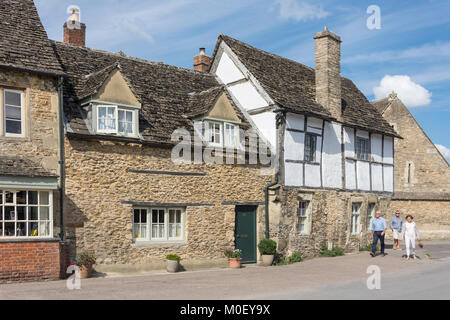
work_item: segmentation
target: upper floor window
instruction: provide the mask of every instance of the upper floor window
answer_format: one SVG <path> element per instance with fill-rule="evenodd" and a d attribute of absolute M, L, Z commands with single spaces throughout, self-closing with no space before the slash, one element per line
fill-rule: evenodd
<path fill-rule="evenodd" d="M 210 121 L 206 121 L 204 128 L 204 136 L 208 144 L 208 145 L 229 148 L 235 148 L 239 146 L 239 126 L 231 123 L 226 122 Z"/>
<path fill-rule="evenodd" d="M 136 135 L 137 110 L 131 110 L 123 108 L 113 105 L 97 105 L 97 133 L 106 133 L 129 136 L 133 136 Z"/>
<path fill-rule="evenodd" d="M 23 95 L 23 91 L 9 90 L 3 90 L 2 108 L 3 120 L 4 135 L 14 137 L 24 137 L 24 114 Z"/>
<path fill-rule="evenodd" d="M 369 161 L 370 156 L 369 139 L 364 138 L 360 137 L 357 137 L 356 140 L 356 147 L 357 159 L 360 160 L 365 160 Z"/>
<path fill-rule="evenodd" d="M 305 136 L 305 161 L 310 162 L 314 162 L 316 157 L 315 156 L 316 152 L 317 140 L 317 136 L 313 135 L 307 133 Z"/>

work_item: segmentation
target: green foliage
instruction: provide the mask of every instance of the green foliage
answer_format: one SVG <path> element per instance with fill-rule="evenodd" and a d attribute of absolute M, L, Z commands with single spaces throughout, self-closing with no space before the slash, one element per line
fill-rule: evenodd
<path fill-rule="evenodd" d="M 232 250 L 234 249 L 226 248 L 228 249 L 225 249 L 224 253 L 227 258 L 231 258 L 238 259 L 241 257 L 242 251 L 243 250 L 237 249 Z"/>
<path fill-rule="evenodd" d="M 281 256 L 271 265 L 278 266 L 283 265 L 287 265 L 288 263 L 288 262 L 285 257 Z"/>
<path fill-rule="evenodd" d="M 328 249 L 325 245 L 321 250 L 320 255 L 324 257 L 330 257 L 343 256 L 344 254 L 344 249 L 341 249 L 343 248 L 337 246 L 332 249 L 333 250 L 328 250 Z"/>
<path fill-rule="evenodd" d="M 166 259 L 169 260 L 177 261 L 179 262 L 180 260 L 180 256 L 176 254 L 168 254 L 167 256 L 166 254 Z"/>
<path fill-rule="evenodd" d="M 77 265 L 78 267 L 82 267 L 82 266 L 86 267 L 90 267 L 96 263 L 96 259 L 94 255 L 89 253 L 83 253 L 75 259 L 75 261 L 70 264 L 73 265 Z"/>
<path fill-rule="evenodd" d="M 288 260 L 289 260 L 289 263 L 293 263 L 300 262 L 303 260 L 301 256 L 300 252 L 296 251 L 292 253 Z"/>
<path fill-rule="evenodd" d="M 372 244 L 370 244 L 372 243 L 368 244 L 364 246 L 360 247 L 359 251 L 372 251 Z M 376 250 L 380 251 L 378 250 L 380 250 L 380 246 L 378 244 Z"/>
<path fill-rule="evenodd" d="M 264 255 L 274 255 L 276 252 L 277 243 L 273 240 L 266 238 L 267 239 L 262 239 L 258 245 L 258 248 L 261 254 Z"/>

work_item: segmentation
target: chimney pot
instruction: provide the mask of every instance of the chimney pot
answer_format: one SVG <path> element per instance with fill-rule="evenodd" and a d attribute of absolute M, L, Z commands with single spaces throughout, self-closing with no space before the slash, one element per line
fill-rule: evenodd
<path fill-rule="evenodd" d="M 200 48 L 199 51 L 200 56 L 201 55 L 205 55 L 205 48 Z"/>
<path fill-rule="evenodd" d="M 80 46 L 85 47 L 86 33 L 86 25 L 80 22 L 80 12 L 78 8 L 71 8 L 70 10 L 71 14 L 68 20 L 64 23 L 63 28 L 63 42 L 72 44 Z"/>

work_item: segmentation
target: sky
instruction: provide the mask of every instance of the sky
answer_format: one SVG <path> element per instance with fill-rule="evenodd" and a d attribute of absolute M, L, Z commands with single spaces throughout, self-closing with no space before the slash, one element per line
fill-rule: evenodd
<path fill-rule="evenodd" d="M 87 47 L 115 52 L 122 51 L 127 55 L 192 69 L 193 57 L 200 47 L 206 47 L 206 54 L 212 54 L 218 35 L 223 33 L 261 49 L 295 60 L 314 68 L 314 34 L 326 27 L 341 37 L 342 75 L 353 80 L 370 101 L 386 97 L 393 89 L 406 105 L 427 134 L 450 163 L 450 0 L 395 1 L 367 0 L 352 1 L 344 0 L 207 0 L 35 0 L 40 16 L 50 38 L 61 41 L 64 21 L 68 18 L 67 8 L 73 4 L 81 9 L 81 21 L 87 24 Z"/>

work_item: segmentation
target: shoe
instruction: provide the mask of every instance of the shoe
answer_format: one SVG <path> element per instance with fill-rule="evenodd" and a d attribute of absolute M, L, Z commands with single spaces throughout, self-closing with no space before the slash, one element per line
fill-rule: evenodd
<path fill-rule="evenodd" d="M 375 254 L 372 252 L 370 252 L 370 256 L 375 257 Z"/>
<path fill-rule="evenodd" d="M 410 256 L 409 255 L 406 259 L 406 260 L 410 260 Z"/>
<path fill-rule="evenodd" d="M 414 254 L 412 256 L 414 261 L 415 259 L 416 261 L 416 255 Z"/>
<path fill-rule="evenodd" d="M 381 253 L 382 258 L 383 257 L 387 255 L 385 253 Z"/>

